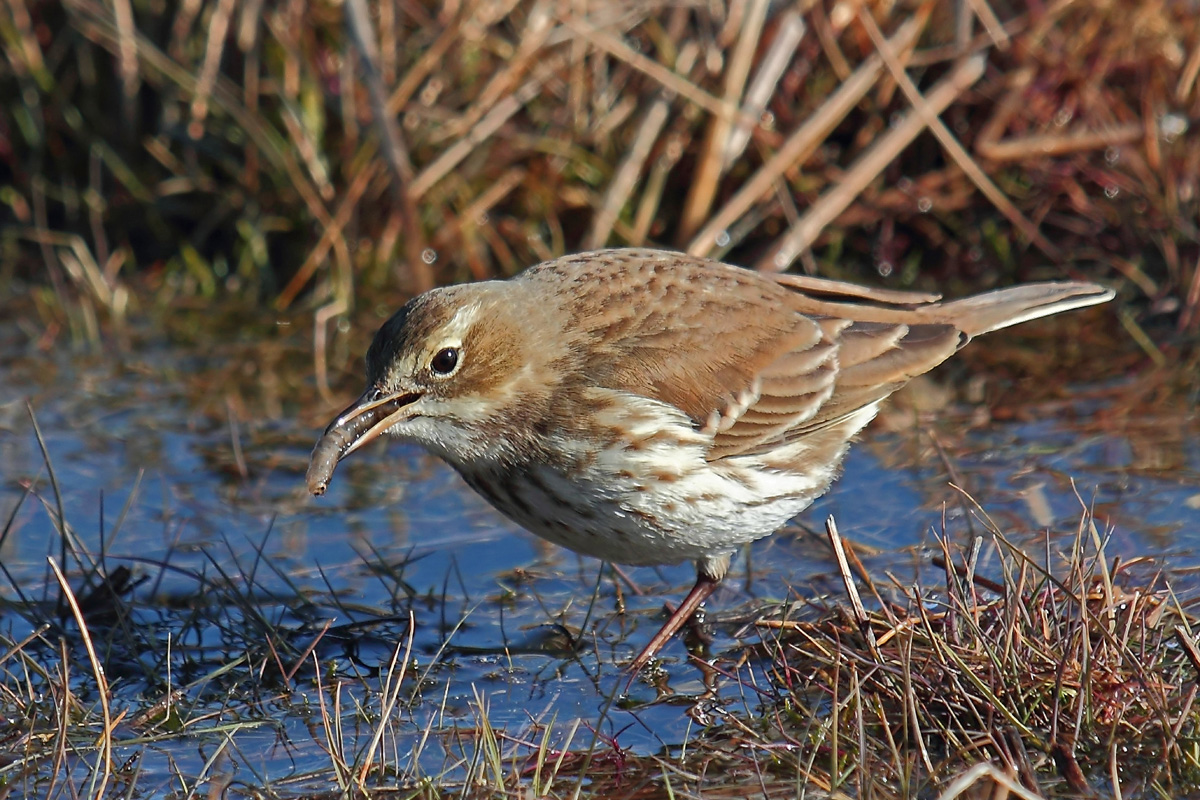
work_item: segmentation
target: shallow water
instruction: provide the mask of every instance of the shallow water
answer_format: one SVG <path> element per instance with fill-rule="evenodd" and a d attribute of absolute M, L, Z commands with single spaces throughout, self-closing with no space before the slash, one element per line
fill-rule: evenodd
<path fill-rule="evenodd" d="M 388 663 L 412 633 L 408 675 L 384 759 L 403 776 L 459 774 L 470 759 L 481 717 L 516 741 L 541 738 L 533 723 L 553 725 L 555 746 L 585 747 L 597 736 L 603 745 L 646 754 L 683 746 L 701 722 L 720 726 L 719 708 L 746 702 L 733 682 L 720 682 L 719 701 L 698 706 L 705 679 L 677 640 L 664 653 L 663 673 L 636 681 L 625 699 L 623 666 L 657 628 L 664 599 L 679 600 L 695 576 L 689 566 L 626 571 L 645 594 L 637 595 L 597 562 L 546 545 L 501 517 L 462 485 L 451 469 L 415 448 L 394 442 L 370 447 L 340 466 L 326 497 L 308 497 L 302 481 L 308 454 L 323 422 L 361 388 L 349 379 L 333 402 L 322 402 L 312 387 L 311 334 L 301 321 L 232 316 L 198 334 L 187 314 L 167 325 L 107 338 L 103 346 L 38 348 L 35 327 L 9 318 L 0 328 L 0 519 L 12 519 L 0 548 L 3 650 L 33 633 L 36 621 L 53 616 L 57 588 L 46 560 L 64 561 L 56 516 L 60 501 L 74 543 L 64 565 L 75 591 L 83 591 L 88 560 L 103 557 L 107 572 L 127 565 L 136 579 L 127 622 L 93 631 L 117 704 L 130 713 L 118 729 L 118 761 L 137 754 L 139 796 L 174 793 L 173 776 L 305 786 L 305 775 L 329 764 L 320 712 L 340 697 L 343 753 L 364 750 L 378 720 L 353 706 Z M 1020 421 L 985 421 L 959 403 L 912 423 L 899 411 L 868 432 L 847 460 L 843 479 L 792 526 L 740 555 L 728 581 L 709 604 L 715 638 L 710 652 L 736 657 L 738 642 L 759 640 L 750 623 L 768 602 L 841 595 L 828 546 L 816 532 L 831 514 L 874 576 L 934 583 L 935 531 L 965 550 L 984 532 L 970 501 L 949 485 L 951 475 L 1016 542 L 1036 552 L 1054 551 L 1090 508 L 1111 531 L 1110 556 L 1162 558 L 1187 595 L 1200 548 L 1200 423 L 1194 411 L 1195 376 L 1165 371 L 1152 378 L 1165 388 L 1155 406 L 1145 400 L 1146 375 L 1076 384 L 1065 398 L 1024 405 Z M 152 703 L 178 688 L 188 736 L 162 736 L 156 721 L 137 718 Z M 96 693 L 78 637 L 66 622 L 76 691 L 85 702 Z M 52 629 L 27 649 L 54 664 L 59 634 Z M 36 415 L 59 492 L 54 491 L 25 403 Z M 29 679 L 9 662 L 2 678 L 11 689 Z M 678 694 L 654 704 L 656 678 Z M 36 763 L 21 778 L 36 786 Z"/>

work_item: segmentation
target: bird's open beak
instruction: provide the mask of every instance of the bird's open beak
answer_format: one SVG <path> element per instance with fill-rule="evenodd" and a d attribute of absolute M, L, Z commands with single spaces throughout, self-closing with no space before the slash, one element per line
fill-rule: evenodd
<path fill-rule="evenodd" d="M 322 495 L 326 490 L 337 463 L 355 450 L 378 437 L 408 414 L 408 406 L 420 397 L 420 393 L 381 394 L 378 390 L 370 389 L 340 413 L 328 426 L 318 441 L 312 453 L 306 477 L 307 488 L 314 495 Z"/>

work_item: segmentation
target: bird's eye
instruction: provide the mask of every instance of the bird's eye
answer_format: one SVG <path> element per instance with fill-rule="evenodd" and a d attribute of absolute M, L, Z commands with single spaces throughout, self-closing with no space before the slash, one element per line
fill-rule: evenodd
<path fill-rule="evenodd" d="M 448 375 L 453 372 L 458 364 L 459 356 L 459 352 L 456 348 L 448 347 L 440 350 L 434 355 L 430 363 L 431 369 L 436 373 L 440 375 Z"/>

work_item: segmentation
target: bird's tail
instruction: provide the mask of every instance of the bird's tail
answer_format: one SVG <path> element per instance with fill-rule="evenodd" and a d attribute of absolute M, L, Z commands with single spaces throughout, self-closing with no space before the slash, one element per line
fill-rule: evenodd
<path fill-rule="evenodd" d="M 1115 296 L 1113 290 L 1099 285 L 1085 282 L 1047 282 L 1022 285 L 991 291 L 961 299 L 918 308 L 917 312 L 932 322 L 951 323 L 969 337 L 975 336 L 1054 314 L 1106 302 Z"/>

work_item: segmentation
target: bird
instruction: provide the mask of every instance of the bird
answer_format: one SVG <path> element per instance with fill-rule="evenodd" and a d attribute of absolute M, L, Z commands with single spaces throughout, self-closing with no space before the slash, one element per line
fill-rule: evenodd
<path fill-rule="evenodd" d="M 328 424 L 313 450 L 305 481 L 312 495 L 324 494 L 338 462 L 384 433 L 422 446 L 454 468 L 466 483 L 505 516 L 550 542 L 589 556 L 629 566 L 694 562 L 698 578 L 688 595 L 629 665 L 634 674 L 644 668 L 719 586 L 738 547 L 774 533 L 828 490 L 853 439 L 876 414 L 881 402 L 911 379 L 940 364 L 978 335 L 1045 316 L 1109 301 L 1114 291 L 1090 282 L 1028 283 L 945 302 L 938 295 L 881 289 L 807 276 L 763 273 L 677 252 L 640 248 L 615 248 L 558 257 L 507 278 L 432 289 L 411 299 L 382 324 L 366 354 L 366 391 Z"/>

